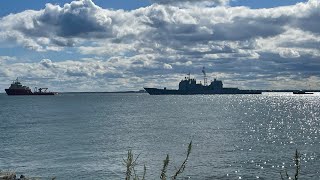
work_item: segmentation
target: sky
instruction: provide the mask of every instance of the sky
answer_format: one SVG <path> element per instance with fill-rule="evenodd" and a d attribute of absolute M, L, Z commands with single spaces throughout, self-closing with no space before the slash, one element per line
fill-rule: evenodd
<path fill-rule="evenodd" d="M 0 5 L 0 92 L 9 87 L 11 82 L 18 77 L 23 84 L 31 87 L 48 87 L 51 91 L 66 92 L 95 91 L 117 91 L 140 90 L 144 87 L 152 87 L 177 89 L 179 81 L 189 73 L 200 82 L 203 78 L 201 71 L 204 66 L 209 80 L 216 78 L 223 80 L 225 87 L 238 87 L 242 89 L 320 89 L 320 0 L 174 0 L 41 0 L 1 0 Z"/>

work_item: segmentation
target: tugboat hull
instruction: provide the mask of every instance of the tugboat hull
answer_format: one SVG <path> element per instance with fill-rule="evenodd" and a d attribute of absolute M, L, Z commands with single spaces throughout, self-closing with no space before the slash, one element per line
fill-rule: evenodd
<path fill-rule="evenodd" d="M 7 94 L 8 95 L 12 96 L 13 95 L 55 95 L 58 93 L 52 92 L 32 92 L 31 90 L 15 89 L 5 89 L 5 90 Z"/>
<path fill-rule="evenodd" d="M 31 90 L 19 89 L 5 89 L 5 90 L 8 96 L 9 95 L 33 95 L 33 92 Z"/>
<path fill-rule="evenodd" d="M 34 92 L 33 95 L 55 95 L 59 94 L 55 92 L 44 92 L 38 93 L 40 92 Z"/>

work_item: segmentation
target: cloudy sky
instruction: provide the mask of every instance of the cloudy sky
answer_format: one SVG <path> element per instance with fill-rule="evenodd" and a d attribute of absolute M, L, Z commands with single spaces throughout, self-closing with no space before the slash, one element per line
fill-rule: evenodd
<path fill-rule="evenodd" d="M 0 0 L 0 93 L 9 86 L 12 80 L 19 76 L 23 84 L 30 86 L 48 87 L 53 91 L 111 91 L 138 90 L 144 87 L 158 87 L 177 88 L 179 81 L 189 72 L 200 81 L 202 77 L 201 70 L 205 66 L 209 80 L 216 78 L 223 80 L 226 86 L 253 89 L 287 89 L 294 88 L 298 89 L 307 88 L 320 89 L 320 0 L 184 0 L 62 0 L 30 0 L 26 3 L 19 0 Z"/>

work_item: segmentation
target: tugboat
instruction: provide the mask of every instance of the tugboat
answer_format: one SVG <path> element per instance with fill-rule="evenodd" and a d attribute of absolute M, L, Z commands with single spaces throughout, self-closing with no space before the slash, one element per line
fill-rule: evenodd
<path fill-rule="evenodd" d="M 19 82 L 18 77 L 11 85 L 8 89 L 5 89 L 7 95 L 55 95 L 58 93 L 54 92 L 47 92 L 47 89 L 49 88 L 39 88 L 38 90 L 36 87 L 33 93 L 30 88 L 28 86 L 24 86 Z"/>
<path fill-rule="evenodd" d="M 206 73 L 204 67 L 202 71 L 204 75 L 204 84 L 198 84 L 195 79 L 190 78 L 190 72 L 187 77 L 179 83 L 179 89 L 177 90 L 169 90 L 165 88 L 164 89 L 150 88 L 143 88 L 151 95 L 186 95 L 207 94 L 209 95 L 214 94 L 262 94 L 262 90 L 241 90 L 237 88 L 224 88 L 221 80 L 214 79 L 214 81 L 212 81 L 210 85 L 207 85 L 207 78 Z"/>

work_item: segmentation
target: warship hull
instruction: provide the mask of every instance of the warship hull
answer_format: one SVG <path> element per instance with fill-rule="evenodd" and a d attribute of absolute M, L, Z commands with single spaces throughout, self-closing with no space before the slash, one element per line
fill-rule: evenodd
<path fill-rule="evenodd" d="M 189 91 L 177 90 L 172 90 L 153 88 L 143 88 L 151 95 L 206 95 L 225 94 L 262 94 L 262 91 L 258 90 L 245 90 L 233 89 L 227 90 L 229 89 L 215 90 L 193 90 Z"/>

